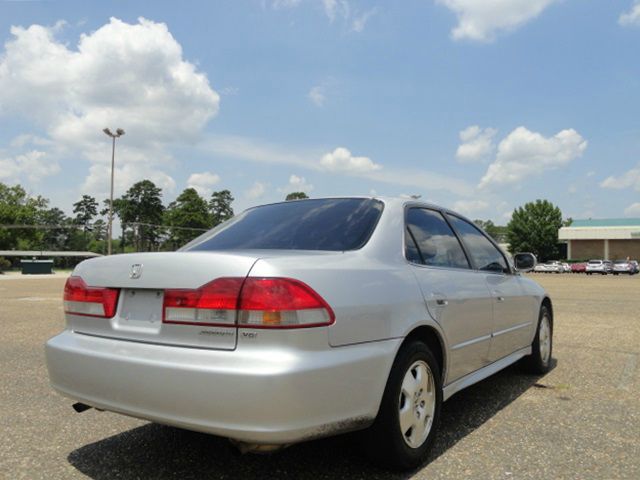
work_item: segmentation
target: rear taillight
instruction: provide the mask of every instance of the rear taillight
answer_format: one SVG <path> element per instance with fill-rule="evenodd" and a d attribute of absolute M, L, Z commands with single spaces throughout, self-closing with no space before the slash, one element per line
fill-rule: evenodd
<path fill-rule="evenodd" d="M 332 325 L 336 319 L 330 306 L 309 286 L 300 281 L 286 278 L 221 278 L 193 290 L 166 290 L 164 298 L 164 322 L 178 324 L 228 326 L 236 324 L 240 327 L 253 328 L 301 328 Z"/>
<path fill-rule="evenodd" d="M 241 287 L 243 282 L 243 278 L 219 278 L 197 289 L 179 289 L 165 290 L 163 311 L 164 311 L 164 323 L 173 323 L 203 325 L 218 325 L 227 326 L 235 324 L 236 310 Z"/>
<path fill-rule="evenodd" d="M 286 278 L 247 278 L 243 287 L 239 304 L 238 325 L 242 327 L 267 328 L 295 328 L 331 325 L 335 319 L 332 309 L 312 288 L 300 281 Z"/>
<path fill-rule="evenodd" d="M 77 276 L 72 276 L 67 279 L 64 290 L 64 307 L 65 313 L 88 316 L 106 318 L 110 318 L 115 315 L 119 293 L 118 289 L 95 287 L 88 287 L 82 278 Z"/>

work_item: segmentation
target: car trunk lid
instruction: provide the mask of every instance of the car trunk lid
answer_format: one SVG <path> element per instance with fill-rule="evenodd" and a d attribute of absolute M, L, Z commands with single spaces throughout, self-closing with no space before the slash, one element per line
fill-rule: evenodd
<path fill-rule="evenodd" d="M 235 311 L 215 311 L 215 322 L 173 323 L 163 322 L 165 294 L 167 290 L 176 291 L 193 291 L 219 278 L 245 278 L 259 257 L 254 254 L 225 252 L 166 252 L 117 255 L 94 259 L 81 263 L 74 271 L 73 275 L 81 278 L 88 287 L 110 288 L 119 290 L 116 312 L 112 319 L 66 313 L 69 328 L 79 333 L 119 339 L 169 345 L 176 345 L 216 349 L 232 350 L 236 348 L 237 330 L 235 322 Z"/>

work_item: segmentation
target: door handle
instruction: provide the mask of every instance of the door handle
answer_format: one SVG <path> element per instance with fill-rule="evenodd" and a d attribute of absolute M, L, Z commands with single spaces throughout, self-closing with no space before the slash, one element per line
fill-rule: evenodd
<path fill-rule="evenodd" d="M 496 298 L 497 302 L 504 302 L 505 298 L 506 297 L 501 296 L 497 296 Z"/>
<path fill-rule="evenodd" d="M 437 299 L 436 302 L 437 305 L 440 306 L 447 306 L 448 304 L 448 300 L 444 299 Z"/>

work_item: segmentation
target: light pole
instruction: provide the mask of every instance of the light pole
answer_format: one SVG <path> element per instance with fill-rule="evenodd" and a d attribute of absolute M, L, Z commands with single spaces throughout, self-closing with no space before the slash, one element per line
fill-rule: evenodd
<path fill-rule="evenodd" d="M 108 255 L 112 255 L 112 232 L 113 210 L 114 175 L 115 151 L 115 139 L 125 134 L 125 130 L 118 128 L 115 134 L 111 132 L 110 128 L 104 128 L 103 131 L 105 134 L 112 138 L 112 148 L 111 171 L 110 200 L 109 206 L 108 229 Z"/>

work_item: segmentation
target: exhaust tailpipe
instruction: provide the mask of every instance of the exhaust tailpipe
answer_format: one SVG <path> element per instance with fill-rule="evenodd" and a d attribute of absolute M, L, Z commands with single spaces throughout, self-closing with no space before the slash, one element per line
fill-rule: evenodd
<path fill-rule="evenodd" d="M 280 444 L 276 445 L 270 444 L 265 444 L 249 443 L 231 439 L 229 439 L 230 443 L 236 448 L 239 453 L 243 455 L 247 453 L 258 454 L 269 454 L 287 448 L 290 444 Z"/>
<path fill-rule="evenodd" d="M 81 413 L 92 408 L 91 406 L 79 402 L 73 404 L 72 407 L 77 413 Z"/>

